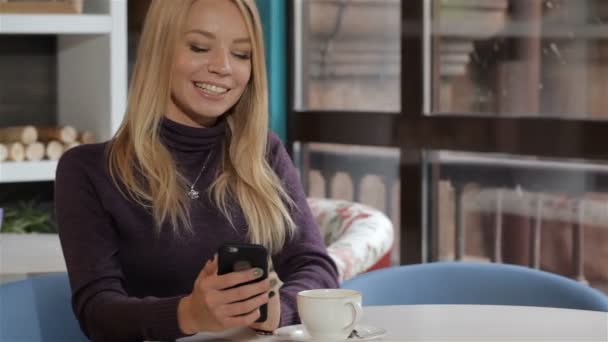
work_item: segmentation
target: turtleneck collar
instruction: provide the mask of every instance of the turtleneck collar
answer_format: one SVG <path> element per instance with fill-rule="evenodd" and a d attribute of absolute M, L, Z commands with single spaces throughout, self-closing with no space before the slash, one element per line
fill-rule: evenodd
<path fill-rule="evenodd" d="M 165 117 L 161 120 L 160 131 L 161 138 L 168 148 L 176 151 L 185 152 L 198 152 L 208 150 L 223 140 L 225 135 L 226 125 L 224 118 L 220 118 L 214 126 L 207 128 L 201 128 L 193 127 L 178 123 Z"/>

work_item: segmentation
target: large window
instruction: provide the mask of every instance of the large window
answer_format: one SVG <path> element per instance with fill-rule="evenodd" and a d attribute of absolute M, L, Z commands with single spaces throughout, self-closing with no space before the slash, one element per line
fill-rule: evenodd
<path fill-rule="evenodd" d="M 470 259 L 523 264 L 564 274 L 604 289 L 608 288 L 608 220 L 608 190 L 605 185 L 608 123 L 602 120 L 608 99 L 608 59 L 604 57 L 608 38 L 608 6 L 600 0 L 299 0 L 292 3 L 291 111 L 289 121 L 289 138 L 301 155 L 340 155 L 326 165 L 345 157 L 358 161 L 352 172 L 372 165 L 397 174 L 399 187 L 398 214 L 399 262 L 408 263 L 445 259 Z M 322 180 L 304 166 L 303 177 L 311 189 L 323 189 Z M 318 193 L 327 196 L 350 193 L 336 185 L 331 192 Z M 373 159 L 382 155 L 391 161 L 385 164 Z"/>
<path fill-rule="evenodd" d="M 295 0 L 295 48 L 297 52 L 294 59 L 295 83 L 295 108 L 299 110 L 337 110 L 398 112 L 400 108 L 400 16 L 398 0 L 334 1 L 321 0 Z"/>
<path fill-rule="evenodd" d="M 605 118 L 605 96 L 608 89 L 608 44 L 608 25 L 603 22 L 608 16 L 608 6 L 603 0 L 491 0 L 487 1 L 431 0 L 428 9 L 432 19 L 430 47 L 432 54 L 432 113 L 445 113 L 464 112 L 482 115 L 574 118 Z"/>
<path fill-rule="evenodd" d="M 303 182 L 309 196 L 344 199 L 369 205 L 382 211 L 390 218 L 395 228 L 395 239 L 399 242 L 400 226 L 400 187 L 399 170 L 400 150 L 391 142 L 392 138 L 387 130 L 391 118 L 400 115 L 400 2 L 396 0 L 329 1 L 325 0 L 297 0 L 292 2 L 293 27 L 292 34 L 292 109 L 290 139 L 294 146 L 295 157 L 300 167 Z M 398 242 L 392 252 L 393 263 L 399 263 L 400 251 Z M 343 134 L 343 139 L 326 139 L 326 135 L 336 138 L 338 134 Z M 305 117 L 303 122 L 296 123 L 299 119 L 298 115 Z M 335 113 L 345 116 L 336 120 Z"/>

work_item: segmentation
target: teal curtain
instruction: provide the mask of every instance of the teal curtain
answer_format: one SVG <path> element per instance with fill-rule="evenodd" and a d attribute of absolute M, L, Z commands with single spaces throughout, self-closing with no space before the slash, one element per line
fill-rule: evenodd
<path fill-rule="evenodd" d="M 266 59 L 266 64 L 268 72 L 269 88 L 270 127 L 285 143 L 287 135 L 286 119 L 287 111 L 287 87 L 286 82 L 287 64 L 286 57 L 287 53 L 286 48 L 286 0 L 256 0 L 260 13 L 263 25 Z"/>

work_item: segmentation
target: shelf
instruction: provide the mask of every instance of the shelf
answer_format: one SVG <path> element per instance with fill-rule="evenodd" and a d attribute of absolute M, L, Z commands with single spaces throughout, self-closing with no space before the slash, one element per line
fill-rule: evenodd
<path fill-rule="evenodd" d="M 0 14 L 0 34 L 107 34 L 112 32 L 113 24 L 111 15 L 85 14 L 81 15 L 75 14 L 60 15 L 56 14 L 51 14 L 47 15 L 41 14 Z"/>
<path fill-rule="evenodd" d="M 0 183 L 25 182 L 48 181 L 53 181 L 55 177 L 55 173 L 57 165 L 57 161 L 40 161 L 36 162 L 0 162 Z"/>
<path fill-rule="evenodd" d="M 78 130 L 88 130 L 93 132 L 100 142 L 110 139 L 120 126 L 125 111 L 127 99 L 127 36 L 127 0 L 85 0 L 82 14 L 18 14 L 0 13 L 0 34 L 23 36 L 28 35 L 49 35 L 56 36 L 57 114 L 56 121 L 57 125 L 77 125 Z M 38 162 L 0 162 L 0 183 L 54 181 L 57 165 L 57 161 L 42 161 Z M 27 41 L 27 37 L 22 38 Z"/>
<path fill-rule="evenodd" d="M 66 272 L 66 267 L 58 235 L 45 233 L 41 234 L 24 234 L 0 233 L 0 245 L 3 247 L 0 250 L 0 259 L 1 263 L 0 272 L 0 283 L 3 277 L 21 275 L 33 273 Z"/>

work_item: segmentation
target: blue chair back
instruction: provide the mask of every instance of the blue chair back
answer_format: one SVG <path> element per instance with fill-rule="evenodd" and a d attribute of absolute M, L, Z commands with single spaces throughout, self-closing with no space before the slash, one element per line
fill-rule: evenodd
<path fill-rule="evenodd" d="M 19 281 L 7 283 L 0 285 L 0 341 L 57 342 L 72 342 L 89 341 L 81 331 L 77 320 L 71 308 L 71 294 L 67 274 L 61 273 L 34 277 Z"/>
<path fill-rule="evenodd" d="M 520 266 L 490 263 L 448 262 L 437 262 L 388 268 L 363 274 L 343 283 L 340 287 L 358 290 L 363 293 L 363 305 L 441 304 L 476 304 L 533 306 L 576 309 L 608 312 L 608 296 L 588 286 L 565 277 L 542 271 Z"/>

